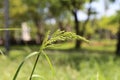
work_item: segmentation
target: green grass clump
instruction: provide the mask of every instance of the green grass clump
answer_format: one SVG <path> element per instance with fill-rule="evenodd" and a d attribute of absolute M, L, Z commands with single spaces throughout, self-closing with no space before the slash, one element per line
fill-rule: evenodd
<path fill-rule="evenodd" d="M 13 80 L 16 80 L 19 73 L 22 67 L 26 60 L 30 58 L 35 55 L 37 55 L 33 68 L 31 73 L 30 76 L 29 80 L 33 80 L 32 79 L 34 76 L 35 78 L 34 73 L 35 70 L 40 56 L 43 54 L 48 62 L 48 64 L 49 64 L 52 71 L 54 74 L 54 70 L 53 67 L 49 58 L 46 54 L 44 50 L 47 48 L 51 48 L 56 46 L 56 42 L 61 41 L 71 40 L 76 39 L 82 40 L 86 42 L 90 42 L 84 38 L 80 36 L 75 34 L 76 33 L 62 31 L 58 30 L 55 32 L 51 35 L 50 36 L 50 31 L 48 31 L 43 41 L 41 46 L 40 47 L 39 51 L 35 52 L 34 52 L 30 54 L 24 59 L 23 60 L 20 64 L 13 78 Z"/>
<path fill-rule="evenodd" d="M 32 80 L 119 80 L 120 78 L 120 70 L 119 72 L 120 66 L 120 59 L 115 57 L 114 54 L 113 49 L 111 49 L 111 45 L 107 46 L 108 48 L 108 50 L 107 51 L 105 47 L 100 46 L 101 48 L 100 50 L 98 45 L 97 48 L 99 49 L 94 48 L 94 46 L 92 46 L 85 48 L 81 50 L 76 50 L 72 49 L 72 50 L 65 47 L 69 47 L 70 49 L 70 45 L 73 46 L 73 44 L 69 43 L 64 43 L 62 47 L 61 45 L 60 48 L 60 50 L 57 50 L 58 48 L 54 48 L 58 43 L 60 41 L 62 41 L 70 39 L 67 35 L 65 39 L 60 39 L 58 37 L 57 36 L 61 35 L 63 37 L 65 37 L 65 32 L 60 32 L 62 33 L 57 33 L 55 38 L 54 35 L 47 35 L 43 43 L 46 45 L 42 46 L 41 47 L 39 50 L 39 46 L 33 45 L 29 47 L 23 46 L 13 46 L 11 51 L 9 57 L 7 57 L 0 55 L 0 65 L 1 63 L 0 70 L 0 79 L 3 80 L 13 80 L 12 78 L 17 68 L 19 73 L 14 79 L 19 80 L 29 80 L 30 78 L 31 72 L 33 71 L 33 67 L 36 69 L 34 69 L 34 73 L 32 75 Z M 38 63 L 36 67 L 33 65 L 35 63 L 36 59 L 36 58 L 40 52 L 42 52 L 42 56 L 41 54 L 40 57 L 37 62 Z M 48 48 L 48 47 L 56 50 L 51 50 L 41 51 L 42 50 Z M 87 43 L 88 41 L 84 39 L 86 38 L 81 38 L 81 39 L 86 41 Z M 62 50 L 61 51 L 61 47 L 65 48 L 67 49 Z M 75 39 L 76 39 L 76 35 L 74 34 L 73 34 Z M 21 62 L 21 64 L 18 69 L 18 65 L 20 64 Z M 53 75 L 53 74 L 55 70 L 55 75 Z M 58 38 L 57 40 L 56 38 L 55 40 L 56 36 Z M 59 40 L 58 42 L 56 41 L 59 39 Z M 29 53 L 34 52 L 31 54 Z M 52 63 L 50 61 L 51 59 Z M 49 31 L 48 34 L 50 33 Z M 24 62 L 24 66 L 23 64 Z M 22 64 L 22 68 L 21 66 Z"/>
<path fill-rule="evenodd" d="M 101 54 L 92 52 L 91 54 L 88 52 L 82 52 L 74 50 L 72 52 L 71 50 L 65 51 L 61 51 L 53 50 L 55 51 L 47 50 L 48 55 L 52 62 L 55 70 L 55 75 L 52 75 L 52 71 L 51 71 L 47 60 L 46 60 L 44 55 L 41 55 L 41 57 L 38 61 L 39 65 L 38 63 L 37 66 L 33 76 L 33 80 L 119 80 L 120 78 L 120 70 L 119 72 L 120 66 L 120 61 L 119 57 L 117 60 L 116 57 L 115 58 L 114 54 Z M 0 70 L 0 79 L 3 80 L 12 80 L 12 77 L 10 76 L 13 76 L 16 70 L 16 69 L 20 63 L 22 61 L 27 54 L 26 53 L 26 51 L 19 51 L 21 50 L 15 51 L 17 50 L 13 50 L 9 52 L 11 53 L 10 54 L 8 59 L 6 56 L 6 58 L 1 55 L 0 58 L 0 65 L 1 63 Z M 36 54 L 34 57 L 28 59 L 23 66 L 18 75 L 17 80 L 28 80 L 33 67 L 33 64 L 37 56 Z M 25 54 L 26 54 L 26 55 L 22 55 Z"/>

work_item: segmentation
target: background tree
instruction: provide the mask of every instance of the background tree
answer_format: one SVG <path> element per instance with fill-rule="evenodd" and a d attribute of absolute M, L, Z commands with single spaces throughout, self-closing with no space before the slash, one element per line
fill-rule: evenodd
<path fill-rule="evenodd" d="M 112 21 L 111 23 L 116 23 L 117 21 L 118 25 L 118 29 L 117 36 L 117 40 L 116 51 L 116 55 L 120 55 L 120 11 L 118 10 L 116 15 Z M 109 2 L 115 3 L 114 2 L 116 1 L 114 0 L 108 0 L 106 3 L 105 1 L 106 5 L 105 6 L 107 7 Z M 119 8 L 120 10 L 120 4 L 119 2 L 118 5 L 119 3 Z"/>
<path fill-rule="evenodd" d="M 4 6 L 3 8 L 4 4 L 4 0 L 3 3 L 1 0 L 0 5 L 0 28 L 3 28 L 4 24 L 3 25 L 4 21 L 4 14 L 3 16 L 4 12 Z M 2 41 L 3 34 L 2 36 L 3 32 L 4 31 L 0 31 L 0 38 Z"/>
<path fill-rule="evenodd" d="M 5 29 L 9 28 L 9 0 L 4 0 L 4 14 L 5 26 L 4 24 L 5 28 Z M 10 38 L 9 31 L 7 30 L 5 30 L 4 41 L 5 39 L 5 46 L 6 52 L 7 54 L 10 48 L 10 43 L 9 42 Z"/>
<path fill-rule="evenodd" d="M 47 3 L 46 0 L 41 0 L 43 1 L 37 0 L 28 0 L 30 1 L 26 0 L 23 0 L 23 1 L 27 7 L 28 8 L 28 12 L 27 13 L 30 19 L 35 23 L 37 30 L 37 39 L 36 37 L 37 43 L 41 43 L 41 42 L 43 39 L 44 33 L 43 35 L 44 31 L 43 22 L 46 16 L 45 9 L 47 7 Z"/>
<path fill-rule="evenodd" d="M 63 23 L 63 18 L 61 21 L 61 18 L 60 18 L 62 14 L 63 14 L 65 10 L 64 9 L 60 4 L 60 0 L 50 0 L 49 3 L 49 7 L 48 5 L 49 11 L 50 16 L 49 14 L 50 17 L 55 19 L 57 24 L 58 24 L 58 26 L 60 30 L 64 30 Z"/>
<path fill-rule="evenodd" d="M 112 24 L 117 24 L 118 25 L 117 30 L 118 30 L 117 33 L 117 38 L 116 51 L 116 55 L 120 55 L 120 17 L 119 13 L 120 15 L 120 10 L 118 10 L 115 16 L 113 16 L 109 23 Z"/>
<path fill-rule="evenodd" d="M 44 27 L 42 25 L 46 16 L 45 10 L 46 6 L 47 5 L 46 0 L 42 1 L 38 0 L 28 0 L 30 1 L 26 0 L 10 0 L 10 11 L 11 25 L 19 27 L 17 26 L 21 26 L 21 23 L 26 22 L 32 21 L 35 25 L 37 29 L 36 28 L 37 32 L 36 30 L 37 37 L 36 35 L 36 41 L 37 43 L 41 43 L 42 39 L 44 34 L 43 35 L 44 31 Z"/>
<path fill-rule="evenodd" d="M 70 1 L 66 0 L 61 0 L 60 2 L 62 6 L 68 10 L 73 14 L 75 27 L 75 31 L 77 35 L 81 35 L 80 34 L 79 22 L 77 14 L 78 10 L 82 8 L 85 1 L 86 0 L 68 0 Z M 79 46 L 80 40 L 76 40 L 75 48 L 79 48 Z"/>
<path fill-rule="evenodd" d="M 27 6 L 25 6 L 25 4 L 21 1 L 23 0 L 8 0 L 10 1 L 9 5 L 10 3 L 10 9 L 9 7 L 10 15 L 10 27 L 15 28 L 21 28 L 21 24 L 24 22 L 29 20 L 27 13 Z M 11 31 L 11 35 L 10 33 L 11 39 L 10 40 L 12 41 L 9 41 L 13 44 L 17 42 L 15 35 L 15 34 L 19 32 L 20 33 L 22 32 L 16 31 Z M 22 39 L 18 40 L 21 41 L 21 40 Z M 21 9 L 22 9 L 22 10 L 21 11 Z"/>
<path fill-rule="evenodd" d="M 61 0 L 60 3 L 61 1 L 61 5 L 72 13 L 74 18 L 75 30 L 76 34 L 79 35 L 84 36 L 85 30 L 87 28 L 85 28 L 90 16 L 91 12 L 91 7 L 88 8 L 87 12 L 88 18 L 87 19 L 83 24 L 83 26 L 79 25 L 80 24 L 81 24 L 78 19 L 77 12 L 81 9 L 83 9 L 83 4 L 84 6 L 85 2 L 89 2 L 87 3 L 91 4 L 92 0 L 87 1 L 89 0 L 68 0 L 70 1 L 66 0 Z M 76 49 L 80 48 L 81 44 L 81 41 L 80 40 L 76 40 L 75 47 Z M 80 30 L 81 29 L 83 30 Z"/>

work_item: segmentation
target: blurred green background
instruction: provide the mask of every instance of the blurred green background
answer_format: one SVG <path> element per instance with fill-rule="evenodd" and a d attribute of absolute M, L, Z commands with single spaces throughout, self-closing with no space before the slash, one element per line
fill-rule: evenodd
<path fill-rule="evenodd" d="M 120 52 L 120 0 L 1 0 L 0 3 L 0 54 L 1 52 L 0 59 L 0 80 L 12 80 L 13 77 L 20 63 L 26 56 L 35 51 L 39 51 L 40 46 L 45 36 L 45 34 L 49 29 L 51 32 L 51 34 L 57 30 L 57 29 L 73 32 L 90 40 L 90 44 L 84 42 L 80 40 L 75 40 L 60 42 L 62 45 L 51 49 L 47 49 L 46 51 L 52 63 L 55 70 L 55 75 L 53 75 L 50 68 L 48 63 L 43 55 L 40 58 L 39 62 L 35 71 L 36 77 L 33 78 L 33 80 L 119 80 L 120 78 L 120 70 L 119 72 L 120 66 L 119 58 Z M 26 80 L 28 79 L 36 57 L 33 57 L 26 61 L 25 64 L 21 70 L 17 80 Z"/>

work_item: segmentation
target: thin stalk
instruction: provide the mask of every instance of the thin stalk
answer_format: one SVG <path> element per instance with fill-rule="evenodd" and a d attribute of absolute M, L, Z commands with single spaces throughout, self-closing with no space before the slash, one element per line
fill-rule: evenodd
<path fill-rule="evenodd" d="M 29 80 L 32 80 L 32 76 L 34 72 L 38 61 L 42 51 L 40 51 L 40 53 L 38 55 L 34 64 L 34 66 L 31 73 Z"/>

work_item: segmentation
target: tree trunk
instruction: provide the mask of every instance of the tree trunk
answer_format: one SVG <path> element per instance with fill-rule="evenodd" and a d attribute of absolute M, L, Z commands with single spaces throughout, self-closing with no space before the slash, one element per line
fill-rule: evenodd
<path fill-rule="evenodd" d="M 5 29 L 8 28 L 9 28 L 9 0 L 5 0 L 4 3 L 4 8 L 5 6 L 4 10 L 6 11 L 4 11 L 5 17 L 4 15 L 5 23 Z M 8 30 L 5 30 L 5 36 L 4 34 L 5 40 L 5 46 L 6 52 L 5 50 L 6 54 L 8 54 L 9 48 L 10 47 L 9 42 L 10 39 L 8 38 L 10 37 L 9 32 Z"/>
<path fill-rule="evenodd" d="M 75 20 L 74 19 L 75 23 L 74 21 L 75 25 L 75 30 L 77 35 L 84 36 L 86 29 L 86 25 L 89 20 L 91 12 L 91 5 L 88 9 L 88 14 L 87 12 L 88 16 L 87 20 L 83 23 L 82 30 L 80 32 L 79 27 L 79 22 L 77 16 L 77 10 L 76 9 L 72 11 L 73 13 L 74 18 Z M 82 41 L 80 40 L 76 40 L 75 47 L 77 49 L 81 48 Z M 89 5 L 92 1 L 93 0 L 90 0 L 89 3 Z"/>
<path fill-rule="evenodd" d="M 80 32 L 80 36 L 84 36 L 85 35 L 86 27 L 87 24 L 90 18 L 91 12 L 91 6 L 90 6 L 87 11 L 89 11 L 87 13 L 88 17 L 85 21 L 82 26 L 82 30 Z M 81 47 L 82 41 L 82 40 L 80 40 L 79 44 Z M 91 4 L 92 0 L 90 0 L 89 3 L 90 4 Z"/>
<path fill-rule="evenodd" d="M 118 43 L 117 41 L 116 51 L 116 55 L 119 55 L 120 57 L 120 32 L 119 30 L 118 37 L 118 41 L 117 39 Z"/>
<path fill-rule="evenodd" d="M 119 55 L 120 57 L 120 19 L 119 17 L 118 23 L 119 27 L 117 36 L 118 36 L 116 48 L 116 55 Z"/>
<path fill-rule="evenodd" d="M 79 35 L 79 23 L 77 15 L 77 10 L 73 10 L 73 12 L 72 10 L 73 14 L 75 21 L 74 19 L 75 26 L 75 30 L 77 35 Z M 81 48 L 80 47 L 79 43 L 80 45 L 80 40 L 76 40 L 75 47 L 77 49 Z"/>

